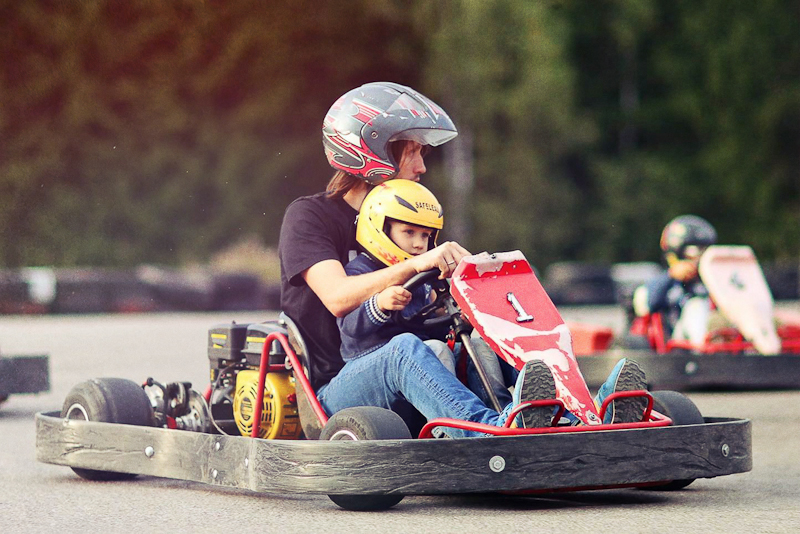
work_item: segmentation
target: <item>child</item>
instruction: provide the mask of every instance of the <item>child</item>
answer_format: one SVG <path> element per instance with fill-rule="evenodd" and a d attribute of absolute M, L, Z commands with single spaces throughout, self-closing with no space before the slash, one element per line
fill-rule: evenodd
<path fill-rule="evenodd" d="M 435 247 L 438 232 L 443 226 L 442 210 L 435 196 L 421 184 L 408 180 L 390 180 L 375 187 L 364 200 L 357 220 L 356 241 L 365 251 L 345 266 L 347 276 L 362 274 L 409 259 Z M 373 296 L 345 317 L 337 319 L 342 339 L 341 351 L 344 361 L 349 362 L 377 350 L 396 336 L 408 332 L 408 328 L 395 324 L 390 318 L 391 312 L 398 310 L 407 318 L 431 301 L 431 288 L 423 285 L 412 294 L 399 286 L 391 286 Z M 508 380 L 521 390 L 521 398 L 554 398 L 555 392 L 552 376 L 543 362 L 534 360 L 526 364 L 537 368 L 527 373 L 512 373 Z M 644 374 L 634 361 L 621 359 L 595 398 L 598 407 L 604 398 L 614 391 L 646 389 Z M 492 385 L 492 389 L 501 405 L 508 405 L 512 400 L 498 357 L 482 339 L 473 337 L 478 355 Z M 633 398 L 615 401 L 606 414 L 604 422 L 637 421 L 644 409 L 644 398 Z M 411 331 L 429 345 L 446 368 L 454 374 L 456 359 L 445 343 L 424 331 Z M 519 425 L 526 428 L 547 425 L 552 412 L 548 407 L 523 411 L 518 418 Z M 471 382 L 471 390 L 479 387 Z M 526 388 L 537 391 L 533 395 Z"/>
<path fill-rule="evenodd" d="M 669 222 L 664 229 L 661 236 L 660 245 L 668 266 L 668 272 L 640 287 L 634 292 L 633 303 L 634 311 L 637 315 L 642 316 L 658 312 L 662 313 L 666 335 L 675 339 L 688 340 L 697 345 L 704 343 L 708 331 L 712 308 L 708 292 L 698 274 L 698 266 L 701 255 L 707 247 L 716 243 L 717 233 L 713 226 L 704 219 L 694 215 L 682 215 Z"/>
<path fill-rule="evenodd" d="M 435 247 L 438 233 L 443 227 L 442 209 L 437 199 L 427 188 L 416 182 L 408 180 L 390 180 L 373 188 L 362 205 L 356 226 L 356 240 L 364 251 L 344 267 L 348 275 L 364 274 L 408 259 Z M 400 286 L 391 286 L 373 296 L 345 317 L 337 319 L 342 339 L 341 353 L 345 363 L 380 347 L 397 335 L 410 330 L 390 320 L 391 312 L 399 311 L 408 318 L 432 300 L 431 286 L 423 285 L 416 290 L 413 295 Z M 421 338 L 433 351 L 441 362 L 452 374 L 456 374 L 456 357 L 443 340 L 448 331 L 431 332 L 421 329 L 411 329 L 411 333 Z M 498 400 L 503 405 L 509 403 L 512 397 L 503 382 L 499 361 L 493 351 L 486 346 L 486 350 L 477 350 L 483 367 L 489 377 Z M 482 340 L 476 339 L 476 345 L 480 345 Z"/>

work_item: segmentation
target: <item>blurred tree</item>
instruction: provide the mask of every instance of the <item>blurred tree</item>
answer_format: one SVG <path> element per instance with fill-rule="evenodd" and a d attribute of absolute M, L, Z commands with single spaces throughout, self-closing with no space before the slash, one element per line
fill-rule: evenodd
<path fill-rule="evenodd" d="M 0 0 L 0 265 L 132 265 L 142 262 L 181 263 L 206 259 L 217 250 L 254 234 L 274 246 L 285 206 L 297 196 L 321 190 L 331 173 L 321 150 L 320 129 L 323 114 L 337 97 L 358 84 L 383 79 L 411 85 L 445 106 L 463 135 L 431 156 L 428 181 L 447 206 L 467 214 L 452 230 L 473 250 L 523 249 L 539 268 L 562 259 L 621 261 L 658 258 L 657 237 L 667 219 L 687 211 L 707 217 L 718 227 L 723 242 L 752 244 L 762 259 L 800 257 L 800 179 L 797 172 L 800 135 L 800 34 L 796 31 L 800 5 L 786 0 L 765 0 L 756 3 L 674 0 L 439 1 L 355 0 L 348 2 L 217 0 L 53 2 Z M 441 154 L 461 163 L 458 182 L 450 179 Z M 466 189 L 460 199 L 449 191 L 453 182 Z"/>
<path fill-rule="evenodd" d="M 554 4 L 572 24 L 571 59 L 577 67 L 579 103 L 598 124 L 601 137 L 588 157 L 598 199 L 591 214 L 599 238 L 586 243 L 592 257 L 620 260 L 658 259 L 658 235 L 665 222 L 680 213 L 697 213 L 716 224 L 723 242 L 752 244 L 762 259 L 798 256 L 800 245 L 800 181 L 796 172 L 800 122 L 799 62 L 800 36 L 796 30 L 798 4 L 777 0 L 756 3 L 702 2 L 659 0 L 607 0 L 595 3 L 567 0 Z"/>
<path fill-rule="evenodd" d="M 57 264 L 129 265 L 141 262 L 177 263 L 206 258 L 214 251 L 255 232 L 274 245 L 285 206 L 294 198 L 323 188 L 331 173 L 322 153 L 320 127 L 325 112 L 338 95 L 358 84 L 380 78 L 415 83 L 417 38 L 402 13 L 404 3 L 394 0 L 362 0 L 338 5 L 301 0 L 283 2 L 182 0 L 166 3 L 153 0 L 78 2 L 41 1 L 0 3 L 0 181 L 0 265 Z"/>
<path fill-rule="evenodd" d="M 724 242 L 751 243 L 762 258 L 798 257 L 800 253 L 800 176 L 797 171 L 800 151 L 800 37 L 797 22 L 800 18 L 800 4 L 775 0 L 750 3 L 732 3 L 716 0 L 698 3 L 683 0 L 675 3 L 663 1 L 664 16 L 674 22 L 674 35 L 654 56 L 654 74 L 660 78 L 665 88 L 661 111 L 675 126 L 672 147 L 689 156 L 680 162 L 686 169 L 678 196 L 688 205 L 717 225 Z"/>
<path fill-rule="evenodd" d="M 568 29 L 562 20 L 541 3 L 512 0 L 477 2 L 466 0 L 449 0 L 421 5 L 416 18 L 429 28 L 428 53 L 425 64 L 426 77 L 460 129 L 471 137 L 475 182 L 467 206 L 472 219 L 471 234 L 466 244 L 473 250 L 499 251 L 521 248 L 536 265 L 546 264 L 580 249 L 586 226 L 581 215 L 590 199 L 580 194 L 580 151 L 595 137 L 592 124 L 576 115 L 573 105 L 574 74 L 564 54 Z M 434 183 L 443 177 L 430 173 Z"/>

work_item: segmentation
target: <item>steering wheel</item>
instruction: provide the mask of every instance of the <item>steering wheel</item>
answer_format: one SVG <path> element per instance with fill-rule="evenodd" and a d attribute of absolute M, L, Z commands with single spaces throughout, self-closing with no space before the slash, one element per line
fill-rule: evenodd
<path fill-rule="evenodd" d="M 427 304 L 412 315 L 407 317 L 402 314 L 402 310 L 396 310 L 391 313 L 391 318 L 395 323 L 405 327 L 428 330 L 439 328 L 452 322 L 451 310 L 456 306 L 450 294 L 449 283 L 445 280 L 439 280 L 440 271 L 437 267 L 426 271 L 420 272 L 407 281 L 402 287 L 412 293 L 423 284 L 430 283 L 436 294 L 435 300 Z M 448 312 L 444 315 L 438 315 L 434 312 L 443 308 Z"/>

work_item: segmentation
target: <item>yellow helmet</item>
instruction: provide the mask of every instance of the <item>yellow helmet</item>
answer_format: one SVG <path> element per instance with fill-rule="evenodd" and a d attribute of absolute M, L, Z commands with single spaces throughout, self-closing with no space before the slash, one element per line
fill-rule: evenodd
<path fill-rule="evenodd" d="M 433 229 L 430 240 L 429 249 L 436 246 L 436 238 L 443 225 L 442 208 L 435 196 L 426 188 L 420 184 L 411 180 L 393 179 L 382 183 L 374 187 L 367 195 L 361 207 L 356 228 L 356 240 L 366 251 L 379 261 L 389 266 L 413 257 L 396 245 L 389 237 L 387 222 L 397 221 Z"/>

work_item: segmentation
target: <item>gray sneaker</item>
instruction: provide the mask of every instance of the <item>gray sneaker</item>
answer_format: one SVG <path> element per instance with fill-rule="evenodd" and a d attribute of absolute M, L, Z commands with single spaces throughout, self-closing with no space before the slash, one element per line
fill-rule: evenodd
<path fill-rule="evenodd" d="M 610 374 L 605 383 L 601 386 L 595 399 L 598 409 L 606 398 L 612 393 L 623 391 L 646 390 L 647 386 L 645 374 L 637 362 L 623 358 L 617 364 Z M 630 397 L 613 401 L 609 406 L 604 417 L 604 424 L 619 423 L 628 423 L 641 421 L 647 406 L 647 399 L 643 397 Z"/>
<path fill-rule="evenodd" d="M 514 406 L 526 401 L 554 399 L 556 395 L 555 383 L 550 368 L 542 360 L 530 360 L 521 370 L 514 389 L 513 400 Z M 524 409 L 517 415 L 516 420 L 518 428 L 535 428 L 551 426 L 552 417 L 554 409 L 552 405 L 542 407 Z"/>

